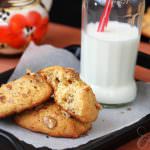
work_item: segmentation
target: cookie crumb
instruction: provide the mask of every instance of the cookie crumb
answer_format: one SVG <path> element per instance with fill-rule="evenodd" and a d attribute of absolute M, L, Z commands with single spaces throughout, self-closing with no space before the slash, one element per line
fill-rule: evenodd
<path fill-rule="evenodd" d="M 98 110 L 103 108 L 101 106 L 99 103 L 98 103 L 95 104 L 97 110 L 98 108 Z"/>
<path fill-rule="evenodd" d="M 127 111 L 130 111 L 133 110 L 129 107 L 128 109 L 127 107 Z"/>
<path fill-rule="evenodd" d="M 32 76 L 36 74 L 34 73 L 32 73 L 30 69 L 26 69 L 26 75 L 31 75 Z"/>

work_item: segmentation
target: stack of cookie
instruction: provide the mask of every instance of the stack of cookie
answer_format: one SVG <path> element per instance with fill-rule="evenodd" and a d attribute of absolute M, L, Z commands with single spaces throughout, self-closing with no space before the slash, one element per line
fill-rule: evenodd
<path fill-rule="evenodd" d="M 28 71 L 26 75 L 21 78 L 17 80 L 13 81 L 1 86 L 0 91 L 0 118 L 2 118 L 18 113 L 15 117 L 15 122 L 19 125 L 34 132 L 38 132 L 46 134 L 50 136 L 59 137 L 67 137 L 76 138 L 88 132 L 92 125 L 92 122 L 96 120 L 98 116 L 99 111 L 101 107 L 96 101 L 95 95 L 90 87 L 80 79 L 79 75 L 73 69 L 57 66 L 45 68 L 34 74 Z"/>

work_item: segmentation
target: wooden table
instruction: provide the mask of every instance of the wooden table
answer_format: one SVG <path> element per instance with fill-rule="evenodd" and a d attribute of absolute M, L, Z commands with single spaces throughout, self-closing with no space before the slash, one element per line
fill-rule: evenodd
<path fill-rule="evenodd" d="M 47 44 L 51 44 L 57 47 L 63 47 L 76 44 L 80 44 L 81 37 L 80 33 L 81 34 L 80 30 L 75 28 L 70 27 L 57 24 L 51 23 L 49 26 L 48 32 L 46 37 L 45 38 L 42 43 Z M 10 69 L 14 67 L 15 67 L 19 60 L 19 58 L 0 58 L 0 72 L 2 72 Z M 150 70 L 141 68 L 142 67 L 137 66 L 136 69 L 136 79 L 142 80 L 145 81 L 150 81 Z M 119 148 L 118 150 L 139 150 L 137 147 L 137 140 L 139 139 L 136 139 Z M 144 52 L 145 53 L 150 54 L 150 45 L 145 43 L 141 43 L 140 46 L 140 50 Z M 149 149 L 144 149 L 147 150 Z M 144 70 L 144 74 L 143 72 Z M 144 150 L 143 148 L 142 150 Z"/>

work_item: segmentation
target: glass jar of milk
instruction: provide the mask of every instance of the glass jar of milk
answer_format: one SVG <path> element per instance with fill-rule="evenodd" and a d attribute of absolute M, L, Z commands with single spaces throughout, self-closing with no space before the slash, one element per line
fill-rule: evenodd
<path fill-rule="evenodd" d="M 109 21 L 103 32 L 97 32 L 97 30 L 100 18 L 104 10 L 106 4 L 106 0 L 83 0 L 82 15 L 82 35 L 81 48 L 82 46 L 81 55 L 81 78 L 91 85 L 96 95 L 98 101 L 108 106 L 121 106 L 131 102 L 135 99 L 137 90 L 136 84 L 134 78 L 134 72 L 136 61 L 139 44 L 140 39 L 142 18 L 143 14 L 144 14 L 145 0 L 113 0 L 112 10 L 109 17 Z"/>

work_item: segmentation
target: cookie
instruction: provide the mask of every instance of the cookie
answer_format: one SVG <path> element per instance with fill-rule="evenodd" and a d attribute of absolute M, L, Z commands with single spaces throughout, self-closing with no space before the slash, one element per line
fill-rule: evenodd
<path fill-rule="evenodd" d="M 29 109 L 42 103 L 48 100 L 50 97 L 52 93 L 52 88 L 42 76 L 35 74 L 28 74 L 19 79 L 8 83 L 1 86 L 0 89 L 0 118 L 3 118 L 13 114 L 21 112 L 27 109 Z"/>
<path fill-rule="evenodd" d="M 15 118 L 15 122 L 20 126 L 24 128 L 28 129 L 32 131 L 42 133 L 51 136 L 57 137 L 74 138 L 80 137 L 82 135 L 88 132 L 88 131 L 91 127 L 91 124 L 89 123 L 82 123 L 71 117 L 68 113 L 61 109 L 62 108 L 55 103 L 51 103 L 49 102 L 36 108 L 32 110 L 28 111 L 16 116 Z"/>
<path fill-rule="evenodd" d="M 80 79 L 79 74 L 75 72 L 75 70 L 58 66 L 52 66 L 54 67 L 49 67 L 39 71 L 40 74 L 45 77 L 54 90 L 54 98 L 56 103 L 60 106 L 66 111 L 74 117 L 82 122 L 90 122 L 95 121 L 98 115 L 100 107 L 100 104 L 97 103 L 96 100 L 95 96 L 91 88 L 85 83 Z"/>
<path fill-rule="evenodd" d="M 142 30 L 142 34 L 145 36 L 150 38 L 150 7 L 147 12 L 144 16 L 143 19 Z"/>

